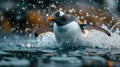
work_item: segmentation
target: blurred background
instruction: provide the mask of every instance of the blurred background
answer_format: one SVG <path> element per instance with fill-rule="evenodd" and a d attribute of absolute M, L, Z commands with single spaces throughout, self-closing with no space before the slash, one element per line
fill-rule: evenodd
<path fill-rule="evenodd" d="M 120 0 L 63 0 L 65 1 L 59 0 L 0 0 L 0 31 L 3 33 L 10 33 L 12 32 L 21 34 L 26 33 L 30 33 L 37 29 L 39 27 L 49 26 L 51 24 L 49 23 L 44 21 L 44 19 L 56 10 L 61 10 L 67 13 L 70 13 L 74 15 L 79 18 L 81 22 L 82 20 L 82 23 L 89 23 L 93 24 L 97 26 L 102 26 L 104 24 L 109 30 L 113 30 L 113 31 L 117 29 L 118 31 L 120 28 L 119 20 L 120 10 Z"/>

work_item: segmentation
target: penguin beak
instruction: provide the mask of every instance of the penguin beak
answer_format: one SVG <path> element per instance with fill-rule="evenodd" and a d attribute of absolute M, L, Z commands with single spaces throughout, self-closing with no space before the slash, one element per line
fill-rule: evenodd
<path fill-rule="evenodd" d="M 53 16 L 49 16 L 51 17 L 46 18 L 46 21 L 51 21 L 55 19 L 55 17 Z"/>

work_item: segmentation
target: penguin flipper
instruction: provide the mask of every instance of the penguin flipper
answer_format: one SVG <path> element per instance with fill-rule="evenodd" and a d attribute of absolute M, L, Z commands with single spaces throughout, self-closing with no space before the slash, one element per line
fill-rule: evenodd
<path fill-rule="evenodd" d="M 36 37 L 37 37 L 42 34 L 49 32 L 53 32 L 53 31 L 50 27 L 46 26 L 45 27 L 41 27 L 37 30 L 36 31 L 34 35 Z"/>
<path fill-rule="evenodd" d="M 92 30 L 93 29 L 98 30 L 102 32 L 108 34 L 106 35 L 111 36 L 110 32 L 104 29 L 93 25 L 83 24 L 79 24 L 83 33 L 85 33 L 85 29 L 88 30 Z"/>

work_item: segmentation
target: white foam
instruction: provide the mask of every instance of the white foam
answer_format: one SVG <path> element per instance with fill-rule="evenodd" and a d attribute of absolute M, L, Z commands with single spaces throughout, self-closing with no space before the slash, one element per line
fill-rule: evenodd
<path fill-rule="evenodd" d="M 54 33 L 50 32 L 46 32 L 48 33 L 43 34 L 37 38 L 37 45 L 38 43 L 39 47 L 46 48 L 52 48 L 59 47 L 59 46 L 55 38 Z"/>
<path fill-rule="evenodd" d="M 91 30 L 86 38 L 87 42 L 91 43 L 90 44 L 90 46 L 96 47 L 96 46 L 100 48 L 105 48 L 109 49 L 114 48 L 120 48 L 120 36 L 118 34 L 112 33 L 111 32 L 111 37 L 99 31 L 93 30 L 92 31 Z"/>

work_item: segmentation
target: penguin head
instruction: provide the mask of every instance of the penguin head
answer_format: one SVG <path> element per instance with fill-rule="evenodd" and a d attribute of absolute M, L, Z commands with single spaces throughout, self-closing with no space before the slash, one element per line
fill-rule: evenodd
<path fill-rule="evenodd" d="M 64 12 L 60 11 L 55 11 L 52 15 L 47 18 L 46 17 L 46 21 L 51 21 L 55 23 L 59 26 L 63 26 L 75 20 L 76 19 L 73 15 L 65 14 Z"/>

